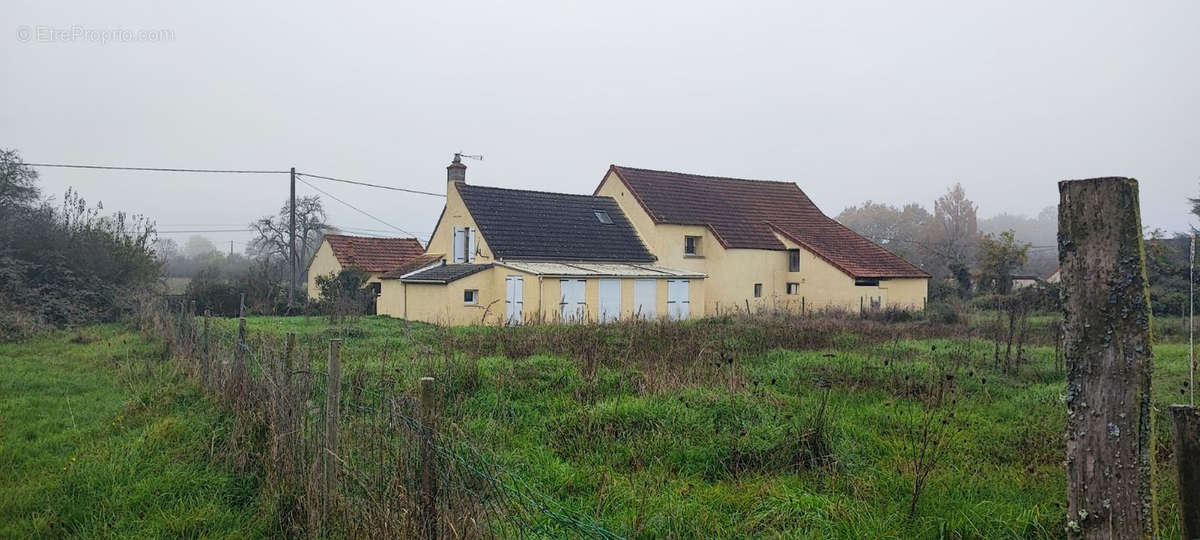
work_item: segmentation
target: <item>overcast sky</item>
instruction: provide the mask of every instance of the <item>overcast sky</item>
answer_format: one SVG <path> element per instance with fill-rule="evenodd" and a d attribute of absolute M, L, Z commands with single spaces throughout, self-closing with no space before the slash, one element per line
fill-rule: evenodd
<path fill-rule="evenodd" d="M 445 168 L 454 152 L 481 153 L 485 161 L 469 161 L 468 183 L 590 194 L 610 163 L 715 175 L 795 181 L 830 216 L 865 200 L 927 205 L 956 180 L 979 205 L 981 218 L 1002 212 L 1030 214 L 1057 202 L 1057 180 L 1115 175 L 1140 179 L 1144 225 L 1178 231 L 1191 224 L 1185 198 L 1200 191 L 1200 2 L 953 2 L 570 2 L 415 2 L 405 7 L 359 3 L 165 2 L 8 2 L 0 15 L 9 36 L 1 39 L 0 146 L 18 149 L 27 161 L 168 167 L 288 169 L 444 193 Z M 43 188 L 52 195 L 74 185 L 87 199 L 149 215 L 165 230 L 235 227 L 277 209 L 287 195 L 287 176 L 172 175 L 156 173 L 102 173 L 43 169 Z M 406 231 L 428 236 L 444 201 L 440 199 L 322 182 L 317 186 Z M 387 231 L 388 227 L 327 199 L 331 222 L 344 227 Z M 169 30 L 169 39 L 101 43 L 100 31 Z M 216 242 L 245 241 L 248 233 L 208 234 Z"/>

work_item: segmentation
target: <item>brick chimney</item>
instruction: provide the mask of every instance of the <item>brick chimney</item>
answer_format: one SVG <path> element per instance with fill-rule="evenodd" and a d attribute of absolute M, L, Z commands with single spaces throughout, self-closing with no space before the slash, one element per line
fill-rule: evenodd
<path fill-rule="evenodd" d="M 447 179 L 448 185 L 454 183 L 465 183 L 466 170 L 467 166 L 461 162 L 462 154 L 460 153 L 455 153 L 452 163 L 447 168 Z"/>

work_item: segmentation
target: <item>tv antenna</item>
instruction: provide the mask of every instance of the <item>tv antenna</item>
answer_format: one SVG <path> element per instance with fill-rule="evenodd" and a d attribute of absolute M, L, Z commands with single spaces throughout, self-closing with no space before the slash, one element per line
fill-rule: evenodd
<path fill-rule="evenodd" d="M 467 158 L 482 161 L 484 157 L 483 155 L 477 155 L 465 154 L 461 152 L 456 152 L 453 159 L 453 163 L 461 163 L 461 158 Z"/>

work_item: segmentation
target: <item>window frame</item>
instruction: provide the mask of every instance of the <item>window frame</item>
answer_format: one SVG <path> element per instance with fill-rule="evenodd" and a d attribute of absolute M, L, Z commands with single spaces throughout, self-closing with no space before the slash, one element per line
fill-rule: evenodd
<path fill-rule="evenodd" d="M 755 283 L 753 286 L 753 292 L 754 298 L 761 298 L 763 294 L 763 283 Z"/>
<path fill-rule="evenodd" d="M 877 278 L 856 278 L 854 284 L 855 286 L 860 287 L 878 287 L 882 281 Z"/>
<path fill-rule="evenodd" d="M 788 272 L 799 272 L 801 268 L 801 250 L 797 248 L 797 249 L 787 249 L 788 257 Z"/>
<path fill-rule="evenodd" d="M 701 246 L 702 236 L 692 235 L 684 235 L 684 243 L 683 250 L 685 256 L 697 257 L 701 256 Z M 691 244 L 691 251 L 689 251 L 689 241 Z"/>
<path fill-rule="evenodd" d="M 786 285 L 785 291 L 787 295 L 799 295 L 799 287 L 800 283 L 796 282 L 788 282 Z"/>
<path fill-rule="evenodd" d="M 464 305 L 478 305 L 479 295 L 479 289 L 463 289 L 463 301 Z M 469 301 L 467 298 L 468 293 L 471 295 L 471 299 Z"/>

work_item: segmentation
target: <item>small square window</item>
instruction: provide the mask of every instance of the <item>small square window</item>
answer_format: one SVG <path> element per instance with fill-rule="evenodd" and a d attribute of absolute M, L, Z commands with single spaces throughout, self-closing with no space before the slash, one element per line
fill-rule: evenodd
<path fill-rule="evenodd" d="M 475 305 L 478 301 L 478 290 L 472 289 L 464 290 L 464 304 Z"/>
<path fill-rule="evenodd" d="M 684 255 L 691 255 L 695 256 L 700 255 L 700 243 L 701 237 L 697 236 L 685 236 Z"/>
<path fill-rule="evenodd" d="M 799 283 L 789 282 L 786 286 L 786 295 L 797 295 L 799 292 Z"/>
<path fill-rule="evenodd" d="M 800 271 L 801 258 L 799 249 L 788 249 L 788 272 L 796 272 Z"/>
<path fill-rule="evenodd" d="M 763 289 L 763 285 L 760 283 L 756 283 L 753 288 L 754 292 L 754 297 L 759 298 L 757 297 L 762 297 Z"/>
<path fill-rule="evenodd" d="M 594 213 L 600 223 L 605 224 L 612 224 L 613 222 L 611 218 L 607 212 L 603 210 L 594 210 Z"/>

